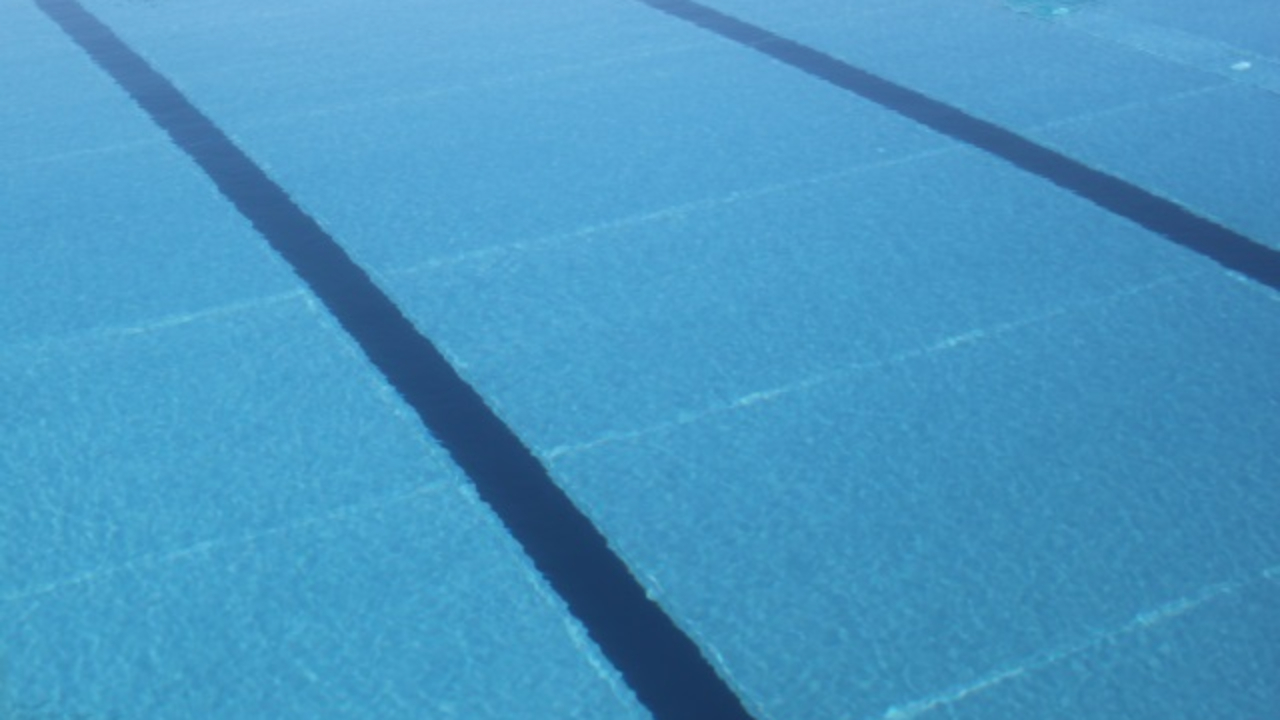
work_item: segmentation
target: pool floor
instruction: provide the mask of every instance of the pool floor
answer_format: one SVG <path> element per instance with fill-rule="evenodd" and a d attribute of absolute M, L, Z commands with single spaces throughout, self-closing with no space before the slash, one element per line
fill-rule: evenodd
<path fill-rule="evenodd" d="M 1280 303 L 1280 34 L 1269 2 L 916 0 L 784 4 L 747 0 L 428 1 L 6 0 L 0 14 L 0 718 L 571 718 L 1036 719 L 1273 717 L 1280 702 Z"/>

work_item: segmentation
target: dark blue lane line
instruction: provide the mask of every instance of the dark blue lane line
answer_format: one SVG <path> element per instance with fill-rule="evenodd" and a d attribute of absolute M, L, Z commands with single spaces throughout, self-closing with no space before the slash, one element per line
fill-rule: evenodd
<path fill-rule="evenodd" d="M 455 371 L 435 347 L 333 239 L 219 129 L 159 73 L 75 0 L 35 0 L 36 4 L 141 106 L 282 256 L 348 332 L 475 485 L 482 499 L 491 507 L 649 711 L 658 719 L 703 720 L 750 718 L 742 704 L 699 651 L 698 647 L 646 593 L 621 559 L 611 552 L 603 535 L 552 480 L 546 468 Z"/>
<path fill-rule="evenodd" d="M 782 62 L 926 126 L 935 131 L 978 148 L 1053 183 L 1113 213 L 1126 218 L 1167 239 L 1271 288 L 1280 290 L 1280 252 L 1117 177 L 1089 167 L 1080 162 L 990 122 L 844 62 L 832 56 L 691 0 L 636 0 L 644 4 Z"/>

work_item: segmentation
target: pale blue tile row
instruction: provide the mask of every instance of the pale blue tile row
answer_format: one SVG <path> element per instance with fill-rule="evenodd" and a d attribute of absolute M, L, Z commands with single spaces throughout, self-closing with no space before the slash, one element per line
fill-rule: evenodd
<path fill-rule="evenodd" d="M 299 293 L 299 284 L 254 231 L 191 162 L 152 130 L 147 144 L 106 152 L 74 155 L 48 162 L 17 165 L 5 178 L 0 198 L 5 208 L 5 262 L 0 265 L 0 353 L 8 346 L 41 342 L 69 335 L 126 329 Z M 76 124 L 42 128 L 44 137 L 100 134 L 99 118 L 79 112 Z M 118 119 L 122 137 L 138 132 L 145 120 L 139 115 Z M 105 75 L 94 79 L 105 86 Z"/>
<path fill-rule="evenodd" d="M 1274 10 L 1264 2 L 1248 2 L 1225 13 L 1219 4 L 1193 0 L 1170 3 L 1079 3 L 1063 16 L 1047 19 L 1009 11 L 999 3 L 951 3 L 931 0 L 863 13 L 816 8 L 824 23 L 775 3 L 728 0 L 711 4 L 987 120 L 995 121 L 1121 178 L 1150 189 L 1264 243 L 1280 247 L 1280 213 L 1267 198 L 1275 184 L 1280 148 L 1270 137 L 1280 108 L 1274 88 L 1275 58 L 1280 55 L 1280 30 L 1260 17 Z M 1254 61 L 1248 69 L 1232 69 L 1238 61 Z"/>
<path fill-rule="evenodd" d="M 543 244 L 511 247 L 461 262 L 383 278 L 421 328 L 460 360 L 467 375 L 534 449 L 546 453 L 733 404 L 742 398 L 926 348 L 954 338 L 1048 317 L 1146 283 L 1205 270 L 1199 258 L 975 152 L 926 158 L 687 210 L 645 222 Z"/>
<path fill-rule="evenodd" d="M 1094 167 L 1109 171 L 1154 192 L 1173 199 L 1261 243 L 1280 249 L 1280 204 L 1273 201 L 1280 164 L 1280 144 L 1274 141 L 1274 128 L 1280 127 L 1280 96 L 1242 85 L 1234 84 L 1166 100 L 1105 116 L 1038 130 L 1033 135 Z"/>
<path fill-rule="evenodd" d="M 1199 32 L 1188 32 L 1163 25 L 1107 12 L 1100 6 L 1090 6 L 1087 12 L 1073 13 L 1062 18 L 1070 28 L 1176 63 L 1205 72 L 1217 74 L 1235 83 L 1259 88 L 1274 93 L 1280 92 L 1280 58 L 1275 57 L 1280 48 L 1280 36 L 1271 42 L 1270 55 L 1228 44 Z"/>
<path fill-rule="evenodd" d="M 494 523 L 452 490 L 436 485 L 304 520 L 254 536 L 203 545 L 157 562 L 143 562 L 21 602 L 8 603 L 6 614 L 19 613 L 18 627 L 5 632 L 12 707 L 37 708 L 63 716 L 295 718 L 360 717 L 645 718 L 620 682 L 565 621 L 562 609 L 549 602 L 510 543 L 494 542 Z"/>
<path fill-rule="evenodd" d="M 241 36 L 232 28 L 194 43 L 132 31 L 133 14 L 123 18 L 122 35 L 137 34 L 139 49 L 167 73 L 367 266 L 389 271 L 515 241 L 525 241 L 779 182 L 790 182 L 896 158 L 945 144 L 938 138 L 818 84 L 797 82 L 794 71 L 724 46 L 633 3 L 583 4 L 573 32 L 537 39 L 535 45 L 575 49 L 575 59 L 525 57 L 524 44 L 542 25 L 496 19 L 487 26 L 465 21 L 450 42 L 435 48 L 420 37 L 437 25 L 433 14 L 420 9 L 360 38 L 382 50 L 374 54 L 347 39 L 352 57 L 337 56 L 325 40 L 294 41 L 305 28 L 281 27 L 278 40 L 240 50 Z M 206 56 L 221 48 L 240 60 L 230 67 L 209 63 Z M 477 54 L 508 65 L 499 71 L 476 68 L 468 59 Z M 567 21 L 553 13 L 540 21 L 557 27 Z"/>
<path fill-rule="evenodd" d="M 3 652 L 12 706 L 120 717 L 415 717 L 427 710 L 440 717 L 643 717 L 637 705 L 504 531 L 358 354 L 306 303 L 296 300 L 162 328 L 69 340 L 1 358 L 0 467 L 5 502 L 0 507 L 0 605 Z"/>
<path fill-rule="evenodd" d="M 0 354 L 12 347 L 86 333 L 123 330 L 297 292 L 298 284 L 257 235 L 199 171 L 93 63 L 29 2 L 19 2 L 5 12 L 25 30 L 3 49 L 14 58 L 0 74 L 5 100 L 0 106 L 0 207 L 4 262 L 0 264 Z"/>
<path fill-rule="evenodd" d="M 1267 0 L 1235 0 L 1228 8 L 1212 0 L 1177 0 L 1173 2 L 1162 0 L 1124 0 L 1120 2 L 1098 3 L 1098 11 L 1107 14 L 1117 14 L 1133 23 L 1176 31 L 1211 40 L 1273 58 L 1280 58 L 1280 26 L 1274 21 L 1275 5 Z"/>
<path fill-rule="evenodd" d="M 1110 717 L 1107 707 L 1178 708 L 1148 673 L 1160 632 L 1186 646 L 1177 674 L 1204 673 L 1202 658 L 1222 658 L 1241 681 L 1201 685 L 1207 706 L 1247 711 L 1276 692 L 1256 671 L 1271 656 L 1240 624 L 1178 632 L 1266 589 L 1278 556 L 1273 362 L 1280 336 L 1274 294 L 1045 184 L 786 68 L 630 3 L 585 3 L 566 9 L 393 5 L 380 14 L 338 1 L 301 11 L 207 3 L 178 14 L 145 5 L 94 5 L 345 244 L 540 455 L 656 595 L 763 717 L 1001 717 L 1008 708 L 1070 708 L 1073 717 Z M 131 398 L 175 416 L 187 401 L 206 408 L 188 430 L 211 460 L 250 443 L 277 472 L 337 473 L 350 494 L 306 504 L 307 483 L 263 487 L 262 505 L 224 504 L 170 523 L 137 513 L 130 485 L 108 486 L 92 507 L 114 503 L 131 523 L 114 534 L 32 515 L 31 532 L 67 539 L 76 568 L 103 568 L 100 618 L 158 592 L 169 630 L 191 628 L 198 612 L 162 599 L 202 586 L 256 618 L 228 615 L 229 635 L 273 646 L 249 667 L 294 685 L 287 708 L 421 708 L 449 692 L 410 666 L 412 658 L 486 664 L 497 637 L 518 636 L 508 670 L 474 668 L 457 682 L 460 715 L 519 718 L 517 697 L 529 697 L 531 717 L 634 713 L 586 642 L 579 649 L 554 603 L 528 595 L 540 586 L 481 510 L 456 501 L 458 481 L 432 451 L 402 439 L 407 424 L 328 324 L 272 285 L 271 305 L 183 327 L 190 340 L 115 356 L 101 349 L 78 371 L 70 343 L 9 357 L 29 407 L 52 408 L 71 391 L 85 397 L 64 433 L 21 430 L 23 453 L 60 473 L 131 446 L 158 447 L 170 425 L 103 425 L 101 418 L 138 416 Z M 1257 201 L 1275 172 L 1258 149 L 1273 105 L 1255 90 L 991 4 L 920 3 L 819 16 L 752 2 L 737 12 L 975 113 L 1014 126 L 1262 239 L 1274 237 L 1276 219 Z M 451 639 L 402 637 L 413 608 L 393 602 L 362 624 L 371 597 L 341 594 L 336 578 L 357 571 L 398 600 L 431 595 L 434 627 L 468 633 Z M 177 674 L 205 670 L 246 647 L 178 630 L 154 640 Z M 1040 683 L 1081 684 L 1083 661 L 1111 663 L 1104 696 L 1040 690 Z M 167 580 L 130 580 L 147 563 L 145 523 L 154 523 Z M 323 376 L 241 378 L 267 356 Z M 53 578 L 77 578 L 57 557 L 23 552 L 13 557 Z M 486 568 L 458 579 L 455 536 L 487 528 L 462 568 Z M 252 419 L 308 434 L 261 444 Z M 367 524 L 397 514 L 423 520 L 431 532 Z M 408 476 L 426 473 L 445 491 L 407 496 Z M 36 447 L 48 437 L 88 438 L 69 455 Z M 431 593 L 404 578 L 406 566 L 445 578 Z M 234 527 L 276 538 L 260 560 Z M 66 619 L 44 603 L 18 608 L 52 627 Z M 532 666 L 551 674 L 547 683 L 513 685 L 508 677 Z M 511 627 L 489 592 L 531 614 Z M 1222 104 L 1249 129 L 1223 139 Z M 190 503 L 197 481 L 152 502 Z M 217 204 L 190 194 L 172 200 L 185 211 Z M 233 694 L 228 709 L 275 706 Z M 1225 583 L 1240 588 L 1172 611 Z M 122 465 L 152 478 L 167 473 L 161 465 Z M 36 668 L 36 678 L 97 671 Z M 89 379 L 101 362 L 112 391 Z M 308 605 L 333 595 L 335 615 Z M 156 704 L 186 697 L 151 688 Z M 206 369 L 202 384 L 172 368 Z M 538 665 L 541 644 L 561 659 Z M 331 563 L 306 558 L 318 543 Z"/>
<path fill-rule="evenodd" d="M 512 79 L 535 80 L 541 75 L 559 73 L 586 64 L 609 62 L 665 49 L 663 38 L 647 21 L 653 14 L 637 5 L 604 0 L 591 0 L 565 5 L 506 3 L 491 0 L 469 3 L 382 3 L 374 7 L 341 0 L 327 0 L 308 4 L 202 1 L 178 7 L 102 2 L 86 3 L 201 106 L 217 113 L 222 125 L 234 135 L 241 127 L 280 116 L 303 117 L 366 105 Z"/>
<path fill-rule="evenodd" d="M 6 530 L 25 541 L 8 546 L 4 592 L 19 594 L 91 571 L 210 540 L 254 532 L 439 480 L 441 457 L 395 407 L 360 360 L 301 298 L 168 326 L 69 339 L 33 350 L 4 354 L 3 469 L 9 502 Z"/>
<path fill-rule="evenodd" d="M 1116 708 L 1149 707 L 1142 718 L 1185 705 L 1187 694 L 1167 691 L 1148 666 L 1164 655 L 1146 640 L 1154 632 L 1177 637 L 1179 673 L 1235 680 L 1197 684 L 1203 707 L 1249 709 L 1277 692 L 1267 664 L 1274 655 L 1266 603 L 1214 634 L 1218 605 L 1194 601 L 1221 584 L 1259 585 L 1280 556 L 1273 441 L 1280 429 L 1273 404 L 1280 391 L 1270 370 L 1280 333 L 1275 300 L 1233 280 L 1201 277 L 1152 287 L 1046 320 L 778 393 L 710 415 L 564 453 L 552 467 L 658 595 L 716 653 L 749 700 L 774 717 L 942 717 L 990 694 L 997 708 L 963 715 L 998 719 L 1011 713 L 997 698 L 1012 693 L 1019 715 L 1057 706 L 1062 717 L 1115 717 Z M 1044 693 L 1037 687 L 1043 675 L 1092 678 L 1078 663 L 1096 644 L 1119 656 L 1092 681 L 1110 688 L 1109 701 Z M 1210 612 L 1209 627 L 1184 635 L 1181 616 Z"/>
<path fill-rule="evenodd" d="M 952 3 L 941 0 L 908 3 L 866 14 L 789 12 L 785 6 L 752 0 L 707 3 L 834 56 L 851 64 L 918 91 L 970 113 L 1018 131 L 1044 123 L 1154 99 L 1221 81 L 1121 46 L 1068 30 L 1065 26 L 1009 11 L 999 2 Z"/>
<path fill-rule="evenodd" d="M 19 200 L 8 195 L 23 186 L 25 169 L 30 164 L 152 143 L 157 140 L 145 126 L 128 123 L 140 113 L 116 89 L 101 81 L 90 60 L 81 53 L 69 52 L 63 35 L 29 2 L 6 3 L 0 35 L 0 106 L 0 162 L 7 171 L 0 175 L 0 207 L 7 213 L 21 206 Z"/>
<path fill-rule="evenodd" d="M 1015 679 L 967 697 L 962 703 L 948 703 L 949 716 L 963 720 L 982 720 L 995 717 L 1032 716 L 1049 720 L 1121 716 L 1143 720 L 1215 717 L 1267 717 L 1280 703 L 1280 687 L 1269 679 L 1280 662 L 1275 645 L 1257 639 L 1280 637 L 1278 574 L 1274 572 L 1247 578 L 1191 596 L 1192 609 L 1177 601 L 1162 614 L 1138 616 L 1128 623 L 1062 650 L 1070 654 L 1051 664 L 1012 665 L 1007 671 L 1025 668 Z"/>
<path fill-rule="evenodd" d="M 6 56 L 41 61 L 41 74 L 5 66 L 2 203 L 0 303 L 0 712 L 5 717 L 420 717 L 645 717 L 635 700 L 516 546 L 413 417 L 267 246 L 212 186 L 75 46 L 25 5 L 14 14 L 30 30 L 5 47 Z"/>

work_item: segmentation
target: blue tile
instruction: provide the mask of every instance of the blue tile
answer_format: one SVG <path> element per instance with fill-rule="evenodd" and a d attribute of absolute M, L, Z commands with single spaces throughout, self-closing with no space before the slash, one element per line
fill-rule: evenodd
<path fill-rule="evenodd" d="M 7 262 L 0 266 L 0 350 L 8 345 L 37 342 L 80 333 L 147 325 L 173 318 L 298 294 L 299 283 L 250 226 L 183 155 L 168 145 L 149 146 L 75 157 L 27 167 L 2 190 L 8 224 Z"/>
<path fill-rule="evenodd" d="M 1049 654 L 1003 670 L 1010 679 L 980 689 L 955 702 L 946 702 L 951 717 L 973 720 L 1029 715 L 1050 720 L 1117 716 L 1139 719 L 1210 717 L 1267 717 L 1280 703 L 1280 686 L 1268 680 L 1280 662 L 1274 640 L 1280 636 L 1276 607 L 1280 600 L 1276 582 L 1278 567 L 1265 572 L 1198 589 L 1133 618 L 1129 622 L 1082 638 Z"/>
<path fill-rule="evenodd" d="M 1272 199 L 1276 185 L 1276 168 L 1280 166 L 1280 148 L 1273 138 L 1273 129 L 1280 126 L 1280 97 L 1247 86 L 1229 85 L 1206 92 L 1173 98 L 1126 111 L 1039 130 L 1034 136 L 1093 166 L 1107 170 L 1227 225 L 1270 247 L 1280 248 L 1280 210 Z"/>
<path fill-rule="evenodd" d="M 535 449 L 548 453 L 616 432 L 657 424 L 752 393 L 929 346 L 945 338 L 1053 313 L 1138 284 L 1184 273 L 1215 272 L 1213 265 L 1056 190 L 972 153 L 957 152 L 739 197 L 629 225 L 511 248 L 425 271 L 385 276 L 388 286 L 424 332 L 435 338 Z"/>
<path fill-rule="evenodd" d="M 35 9 L 33 4 L 23 2 L 6 8 L 4 28 L 0 28 L 0 62 L 6 70 L 0 74 L 0 96 L 6 99 L 0 107 L 0 161 L 7 171 L 0 178 L 0 206 L 7 214 L 21 205 L 20 198 L 8 198 L 8 193 L 24 183 L 27 165 L 54 159 L 155 142 L 157 138 L 130 102 L 97 70 L 86 56 L 68 42 L 58 29 Z"/>
<path fill-rule="evenodd" d="M 1280 29 L 1274 21 L 1275 6 L 1266 0 L 1241 0 L 1234 2 L 1225 13 L 1222 4 L 1207 0 L 1127 0 L 1123 3 L 1103 4 L 1107 9 L 1133 21 L 1211 39 L 1275 58 L 1280 54 Z"/>
<path fill-rule="evenodd" d="M 735 3 L 710 3 L 736 9 L 738 16 L 866 70 L 957 107 L 969 113 L 1020 131 L 1051 121 L 1182 92 L 1216 82 L 1215 78 L 1073 30 L 1063 25 L 1008 11 L 1000 2 L 951 3 L 943 0 L 875 5 L 868 12 L 858 3 L 853 10 L 826 9 L 797 14 L 785 5 L 745 0 Z M 800 82 L 817 82 L 809 77 Z"/>
<path fill-rule="evenodd" d="M 14 594 L 92 570 L 216 538 L 251 532 L 446 477 L 439 453 L 349 346 L 301 298 L 216 315 L 69 339 L 0 355 L 5 380 L 0 405 L 0 468 L 7 488 L 6 529 L 25 541 L 6 547 L 4 591 Z"/>
<path fill-rule="evenodd" d="M 494 717 L 639 718 L 646 716 L 544 588 L 490 517 L 452 485 L 420 483 L 418 489 L 340 508 L 260 532 L 226 538 L 128 564 L 26 602 L 6 603 L 5 615 L 19 614 L 18 627 L 6 629 L 5 641 L 12 706 L 67 716 L 180 718 Z"/>
<path fill-rule="evenodd" d="M 1017 667 L 1216 584 L 1257 577 L 1280 555 L 1276 487 L 1277 386 L 1270 368 L 1280 343 L 1274 299 L 1226 278 L 1202 278 L 1154 287 L 1008 332 L 981 335 L 828 380 L 790 388 L 559 456 L 552 467 L 664 604 L 715 652 L 748 699 L 777 717 L 893 717 L 889 710 L 919 708 Z M 1149 702 L 1165 708 L 1153 683 L 1121 688 L 1122 675 L 1107 680 L 1128 706 Z M 1247 681 L 1275 693 L 1274 682 L 1250 675 Z M 1091 717 L 1114 717 L 1095 706 Z"/>
<path fill-rule="evenodd" d="M 635 2 L 518 3 L 195 0 L 178 4 L 93 0 L 87 3 L 231 137 L 365 268 L 551 470 L 648 590 L 759 717 L 1198 717 L 1259 714 L 1275 704 L 1274 609 L 1279 552 L 1274 358 L 1280 353 L 1276 295 L 1087 202 L 789 67 Z M 15 5 L 0 36 L 0 154 L 0 491 L 1 716 L 16 711 L 132 717 L 645 717 L 645 711 L 441 450 L 264 242 L 111 81 L 27 3 Z M 1273 62 L 1262 0 L 1225 12 L 1203 1 L 1072 3 L 1068 14 L 1021 12 L 1004 0 L 784 4 L 723 0 L 716 6 L 1026 135 L 1275 247 L 1275 105 L 1261 74 L 1221 68 L 1220 51 Z"/>
<path fill-rule="evenodd" d="M 70 339 L 0 356 L 0 476 L 5 502 L 0 508 L 0 611 L 11 701 L 18 708 L 108 716 L 183 717 L 410 717 L 429 711 L 438 717 L 641 717 L 634 700 L 503 529 L 381 380 L 310 304 L 294 299 L 216 316 Z"/>

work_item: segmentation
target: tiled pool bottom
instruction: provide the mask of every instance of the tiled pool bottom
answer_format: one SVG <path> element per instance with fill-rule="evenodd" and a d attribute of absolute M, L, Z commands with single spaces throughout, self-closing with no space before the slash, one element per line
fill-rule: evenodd
<path fill-rule="evenodd" d="M 637 6 L 602 1 L 567 10 L 388 3 L 380 14 L 339 2 L 298 9 L 214 3 L 177 8 L 105 2 L 89 6 L 183 90 L 342 244 L 532 451 L 755 717 L 1264 717 L 1277 703 L 1277 463 L 1276 293 L 1013 168 Z M 4 189 L 14 210 L 0 352 L 4 642 L 10 715 L 46 717 L 647 717 L 650 711 L 445 452 L 327 311 L 197 169 L 44 17 L 15 5 L 22 67 L 62 67 L 66 82 L 13 81 L 33 112 L 2 117 L 25 142 L 2 144 L 21 174 Z M 1098 41 L 991 5 L 936 12 L 950 39 L 1005 43 L 998 108 L 923 63 L 894 71 L 960 107 L 1000 121 L 1274 246 L 1277 223 L 1249 194 L 1275 183 L 1272 166 L 1230 153 L 1163 154 L 1120 142 L 1140 118 L 1150 134 L 1202 132 L 1201 147 L 1247 143 L 1257 123 L 1215 134 L 1209 108 L 1230 103 L 1237 120 L 1275 116 L 1266 89 Z M 1021 79 L 1032 44 L 1052 59 L 1083 43 L 1082 77 L 1121 63 L 1128 68 L 1053 106 Z M 929 40 L 925 14 L 871 5 L 838 13 L 852 37 L 874 17 L 891 29 L 878 52 Z M 849 54 L 798 25 L 772 27 L 847 58 Z M 1173 172 L 1206 161 L 1231 171 L 1230 193 L 1212 172 Z M 724 2 L 723 8 L 758 22 L 771 8 Z"/>

